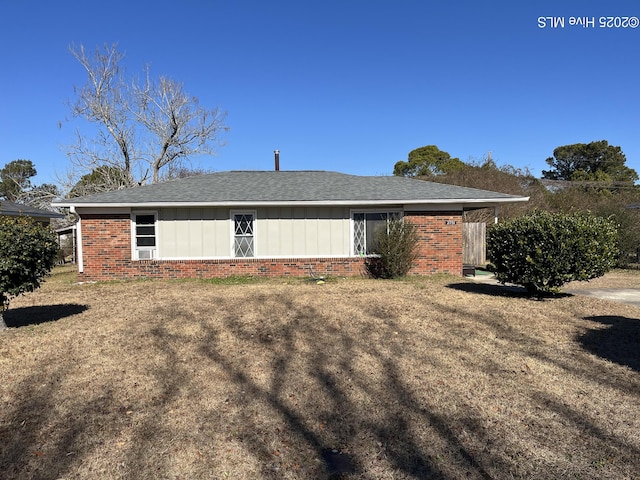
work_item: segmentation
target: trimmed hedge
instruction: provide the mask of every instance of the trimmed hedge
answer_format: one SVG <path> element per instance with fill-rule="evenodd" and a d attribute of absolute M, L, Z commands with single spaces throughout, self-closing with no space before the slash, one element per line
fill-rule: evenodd
<path fill-rule="evenodd" d="M 55 235 L 49 228 L 28 217 L 22 216 L 18 217 L 0 216 L 0 312 L 8 307 L 9 301 L 14 297 L 26 292 L 32 291 L 39 287 L 41 282 L 54 266 L 59 248 Z"/>
<path fill-rule="evenodd" d="M 509 220 L 494 226 L 489 230 L 487 237 L 487 254 L 491 262 L 497 279 L 503 283 L 511 283 L 524 286 L 533 295 L 555 293 L 566 283 L 578 280 L 583 281 L 602 276 L 616 265 L 618 252 L 617 243 L 617 226 L 612 220 L 587 213 L 571 214 L 554 214 L 542 211 L 537 211 L 530 214 Z"/>

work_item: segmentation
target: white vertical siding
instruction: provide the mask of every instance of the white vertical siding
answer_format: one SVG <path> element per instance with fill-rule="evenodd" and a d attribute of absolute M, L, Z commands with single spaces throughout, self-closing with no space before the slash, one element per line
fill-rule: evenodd
<path fill-rule="evenodd" d="M 259 209 L 257 215 L 257 232 L 258 250 L 261 256 L 348 256 L 350 241 L 349 236 L 350 228 L 349 209 L 342 207 L 276 207 Z"/>
<path fill-rule="evenodd" d="M 348 208 L 342 207 L 267 207 L 256 209 L 256 251 L 260 257 L 319 256 L 348 256 L 350 252 L 350 213 Z M 231 255 L 232 223 L 230 219 L 230 208 L 167 208 L 158 210 L 158 247 L 162 258 L 227 258 Z"/>
<path fill-rule="evenodd" d="M 197 258 L 228 257 L 231 251 L 230 242 L 230 228 L 229 213 L 227 209 L 202 208 L 173 208 L 159 210 L 158 234 L 159 250 L 163 258 Z"/>

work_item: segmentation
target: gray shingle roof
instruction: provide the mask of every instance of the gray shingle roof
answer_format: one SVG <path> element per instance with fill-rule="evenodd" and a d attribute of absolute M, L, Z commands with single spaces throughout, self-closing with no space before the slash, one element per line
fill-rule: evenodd
<path fill-rule="evenodd" d="M 49 218 L 64 218 L 64 215 L 51 211 L 41 209 L 4 200 L 0 201 L 0 215 L 15 216 L 25 215 L 25 216 Z"/>
<path fill-rule="evenodd" d="M 126 189 L 65 200 L 56 204 L 61 206 L 136 205 L 150 205 L 187 204 L 216 205 L 283 204 L 325 203 L 329 204 L 445 202 L 449 201 L 468 202 L 505 202 L 522 201 L 526 198 L 501 193 L 392 176 L 358 176 L 326 171 L 227 171 L 180 179 L 157 184 Z"/>

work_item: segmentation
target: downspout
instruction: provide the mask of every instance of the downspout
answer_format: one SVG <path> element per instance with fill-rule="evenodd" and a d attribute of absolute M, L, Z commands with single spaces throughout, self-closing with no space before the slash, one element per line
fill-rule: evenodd
<path fill-rule="evenodd" d="M 83 258 L 82 241 L 82 237 L 81 218 L 77 213 L 74 206 L 70 206 L 70 213 L 72 213 L 76 219 L 76 230 L 75 234 L 76 236 L 77 258 L 78 273 L 83 273 Z"/>

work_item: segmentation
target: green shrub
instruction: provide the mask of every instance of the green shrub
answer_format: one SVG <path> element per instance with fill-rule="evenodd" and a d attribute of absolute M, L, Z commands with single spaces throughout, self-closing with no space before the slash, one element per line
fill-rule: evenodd
<path fill-rule="evenodd" d="M 28 217 L 16 217 L 0 216 L 0 329 L 4 326 L 1 312 L 7 308 L 11 298 L 26 292 L 32 291 L 39 287 L 42 280 L 54 266 L 59 248 L 54 234 L 49 228 L 40 224 Z"/>
<path fill-rule="evenodd" d="M 616 207 L 604 209 L 594 212 L 602 216 L 607 216 L 613 220 L 618 226 L 618 242 L 619 254 L 617 260 L 617 267 L 624 268 L 628 268 L 630 264 L 638 262 L 638 249 L 640 245 L 640 220 L 637 209 L 630 209 L 625 205 L 620 205 Z"/>
<path fill-rule="evenodd" d="M 371 275 L 377 278 L 397 278 L 406 276 L 417 256 L 417 244 L 418 238 L 415 226 L 408 222 L 404 222 L 402 218 L 391 217 L 387 222 L 387 228 L 377 232 L 374 242 L 374 247 L 375 257 L 368 258 L 365 264 L 368 271 Z"/>
<path fill-rule="evenodd" d="M 497 279 L 503 283 L 511 283 L 524 286 L 533 295 L 554 293 L 565 283 L 576 280 L 587 280 L 601 276 L 616 265 L 617 257 L 617 226 L 608 218 L 592 216 L 589 212 L 569 215 L 537 211 L 496 225 L 489 230 L 487 237 L 487 254 L 492 264 Z"/>

